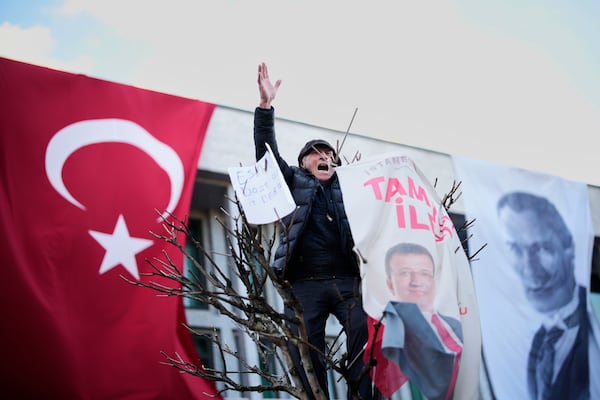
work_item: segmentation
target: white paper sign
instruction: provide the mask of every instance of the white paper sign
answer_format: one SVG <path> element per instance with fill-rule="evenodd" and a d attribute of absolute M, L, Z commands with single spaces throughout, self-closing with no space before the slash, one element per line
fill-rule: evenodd
<path fill-rule="evenodd" d="M 227 169 L 234 189 L 250 224 L 265 224 L 277 221 L 295 210 L 296 205 L 275 159 L 267 144 L 267 153 L 255 164 L 248 167 L 231 167 Z"/>

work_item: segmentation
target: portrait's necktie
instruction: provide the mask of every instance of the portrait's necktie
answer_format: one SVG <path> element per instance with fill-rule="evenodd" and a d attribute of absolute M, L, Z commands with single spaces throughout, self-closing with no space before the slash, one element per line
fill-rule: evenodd
<path fill-rule="evenodd" d="M 462 352 L 462 346 L 454 340 L 454 339 L 443 324 L 439 317 L 434 313 L 431 318 L 432 323 L 435 327 L 439 335 L 441 340 L 445 347 L 455 354 L 453 368 L 452 372 L 451 379 L 448 385 L 448 389 L 446 393 L 445 400 L 449 400 L 452 395 L 456 382 L 458 371 L 458 367 L 460 360 L 460 356 Z"/>
<path fill-rule="evenodd" d="M 438 316 L 434 313 L 431 318 L 432 322 L 436 329 L 442 341 L 447 348 L 451 351 L 458 354 L 461 352 L 462 346 L 455 341 L 447 330 L 443 325 Z"/>
<path fill-rule="evenodd" d="M 563 329 L 556 327 L 554 327 L 546 333 L 540 349 L 538 366 L 537 371 L 537 377 L 538 399 L 541 400 L 547 399 L 550 394 L 550 389 L 552 385 L 554 369 L 555 349 L 555 343 L 559 340 L 563 333 Z"/>

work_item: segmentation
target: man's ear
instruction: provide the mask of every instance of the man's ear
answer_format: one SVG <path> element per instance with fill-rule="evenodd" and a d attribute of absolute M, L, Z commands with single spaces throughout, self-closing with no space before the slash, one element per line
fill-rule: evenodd
<path fill-rule="evenodd" d="M 565 258 L 572 262 L 574 262 L 575 254 L 575 250 L 573 245 L 571 245 L 564 250 L 564 254 Z"/>

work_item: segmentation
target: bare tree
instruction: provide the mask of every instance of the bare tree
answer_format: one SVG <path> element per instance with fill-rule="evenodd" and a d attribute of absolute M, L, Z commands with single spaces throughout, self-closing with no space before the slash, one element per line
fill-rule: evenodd
<path fill-rule="evenodd" d="M 260 226 L 249 224 L 238 201 L 230 199 L 239 211 L 237 216 L 228 215 L 233 224 L 218 220 L 227 232 L 229 266 L 219 265 L 212 254 L 195 238 L 186 222 L 171 215 L 163 220 L 164 233 L 152 233 L 157 239 L 165 241 L 184 254 L 192 266 L 191 274 L 186 275 L 181 267 L 175 264 L 166 250 L 163 259 L 147 260 L 152 267 L 152 272 L 144 274 L 145 280 L 127 282 L 155 290 L 167 296 L 176 296 L 192 299 L 212 306 L 223 316 L 232 320 L 255 344 L 263 365 L 274 362 L 278 367 L 273 371 L 262 369 L 260 365 L 252 365 L 241 353 L 220 341 L 217 335 L 198 332 L 188 326 L 192 334 L 201 335 L 209 340 L 217 349 L 223 365 L 223 369 L 212 369 L 174 355 L 164 354 L 167 364 L 179 370 L 220 384 L 219 395 L 225 391 L 248 392 L 261 392 L 270 391 L 285 392 L 299 399 L 309 398 L 301 382 L 300 373 L 292 362 L 290 346 L 297 347 L 308 382 L 317 399 L 326 399 L 319 385 L 309 354 L 310 350 L 320 351 L 309 343 L 303 320 L 303 308 L 292 292 L 290 284 L 269 265 L 276 240 L 275 230 Z M 327 365 L 347 381 L 349 391 L 356 399 L 360 399 L 356 384 L 350 380 L 348 370 L 353 360 L 349 360 L 343 348 L 341 337 L 345 334 L 341 330 L 332 347 L 323 356 Z M 265 292 L 268 285 L 273 286 L 285 304 L 295 312 L 295 317 L 288 316 L 266 300 Z M 252 386 L 243 384 L 233 379 L 240 374 L 256 374 L 265 384 Z M 189 253 L 180 239 L 183 234 L 204 256 L 205 264 L 202 264 Z M 237 361 L 235 368 L 228 364 L 226 354 Z M 153 277 L 165 278 L 170 284 L 158 283 Z M 296 335 L 289 325 L 294 325 L 299 329 Z M 361 376 L 368 374 L 370 366 L 366 366 Z M 287 229 L 281 223 L 279 229 Z M 244 367 L 240 372 L 238 365 Z"/>
<path fill-rule="evenodd" d="M 472 235 L 466 234 L 468 229 L 474 225 L 475 219 L 471 220 L 465 220 L 464 224 L 459 227 L 455 227 L 457 233 L 465 232 L 466 238 L 461 243 L 469 261 L 471 263 L 477 260 L 478 255 L 487 245 L 487 243 L 483 244 L 480 248 L 473 252 L 469 255 L 466 251 L 466 246 Z M 454 181 L 451 187 L 444 195 L 441 200 L 441 203 L 447 212 L 448 212 L 451 208 L 458 200 L 462 194 L 459 190 L 462 183 Z M 434 184 L 435 188 L 437 185 L 437 178 Z M 455 252 L 463 249 L 457 248 Z"/>
<path fill-rule="evenodd" d="M 193 267 L 190 273 L 186 275 L 181 267 L 175 264 L 166 251 L 162 259 L 148 260 L 153 271 L 145 274 L 145 281 L 127 281 L 135 285 L 155 290 L 167 296 L 176 296 L 192 299 L 212 306 L 223 316 L 232 320 L 255 345 L 262 365 L 275 363 L 277 367 L 273 371 L 251 363 L 236 349 L 222 343 L 217 335 L 199 332 L 188 326 L 192 333 L 206 338 L 217 348 L 223 368 L 213 369 L 175 355 L 164 354 L 166 364 L 181 371 L 219 384 L 219 394 L 229 391 L 242 392 L 262 392 L 269 391 L 284 392 L 300 400 L 309 398 L 301 382 L 301 373 L 292 361 L 290 346 L 296 346 L 300 354 L 303 371 L 317 400 L 326 398 L 319 385 L 309 354 L 310 350 L 320 351 L 309 343 L 303 321 L 303 308 L 292 292 L 290 284 L 276 271 L 270 267 L 271 255 L 276 243 L 275 229 L 249 224 L 237 199 L 229 199 L 237 209 L 237 215 L 233 216 L 225 212 L 231 223 L 218 220 L 227 232 L 228 255 L 230 265 L 219 265 L 214 259 L 215 254 L 208 251 L 194 236 L 186 222 L 175 217 L 163 218 L 164 233 L 152 233 L 157 238 L 170 244 L 184 255 Z M 343 332 L 341 330 L 326 355 L 321 353 L 328 367 L 334 370 L 346 381 L 349 393 L 356 399 L 360 399 L 357 383 L 349 378 L 349 368 L 355 360 L 350 360 L 343 348 Z M 284 304 L 294 310 L 295 316 L 290 318 L 266 299 L 265 291 L 268 286 L 274 287 Z M 447 211 L 460 198 L 459 185 L 455 182 L 441 201 Z M 188 252 L 180 239 L 182 235 L 200 251 L 206 261 L 202 264 Z M 243 374 L 252 374 L 261 378 L 262 384 L 253 386 L 241 383 L 234 378 Z M 359 379 L 366 375 L 376 362 L 372 354 L 368 354 L 366 364 Z M 152 277 L 166 278 L 171 285 L 157 283 Z M 375 332 L 370 341 L 374 341 L 381 326 L 380 320 L 375 326 Z M 458 231 L 467 229 L 473 222 L 468 220 Z M 298 326 L 298 335 L 291 329 L 290 325 Z M 232 367 L 227 359 L 236 361 Z M 287 229 L 281 222 L 278 228 Z M 382 397 L 376 392 L 375 398 Z M 376 347 L 370 345 L 371 352 Z"/>

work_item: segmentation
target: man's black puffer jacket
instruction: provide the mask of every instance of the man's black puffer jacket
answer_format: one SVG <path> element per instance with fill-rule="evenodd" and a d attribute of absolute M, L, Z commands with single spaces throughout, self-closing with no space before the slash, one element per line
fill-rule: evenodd
<path fill-rule="evenodd" d="M 280 229 L 280 243 L 275 254 L 273 268 L 283 270 L 292 255 L 299 238 L 303 233 L 319 183 L 317 179 L 305 169 L 294 166 L 289 166 L 286 161 L 282 159 L 279 153 L 274 130 L 274 109 L 264 109 L 256 107 L 254 118 L 254 135 L 256 160 L 262 158 L 266 152 L 265 142 L 270 146 L 281 171 L 296 203 L 297 207 L 296 211 L 281 219 L 287 229 Z M 347 254 L 352 254 L 353 243 L 348 220 L 344 209 L 342 193 L 337 175 L 334 175 L 331 187 L 331 194 L 338 218 L 337 222 L 341 235 L 342 249 L 346 249 Z M 349 268 L 357 269 L 357 265 L 348 265 Z"/>

